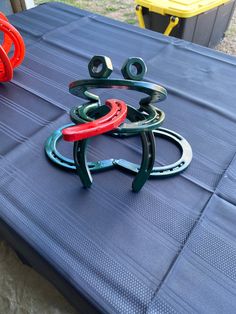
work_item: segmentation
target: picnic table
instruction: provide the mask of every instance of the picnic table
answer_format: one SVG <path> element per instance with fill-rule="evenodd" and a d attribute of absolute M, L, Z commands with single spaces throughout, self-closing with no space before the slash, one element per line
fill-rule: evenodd
<path fill-rule="evenodd" d="M 81 313 L 223 313 L 236 313 L 236 307 L 236 148 L 236 58 L 177 39 L 142 29 L 58 3 L 51 3 L 11 16 L 9 21 L 21 31 L 26 43 L 26 57 L 22 66 L 16 70 L 12 82 L 0 85 L 0 102 L 1 106 L 0 125 L 0 235 L 36 270 L 52 282 Z M 44 143 L 53 130 L 70 121 L 68 110 L 84 101 L 68 93 L 68 85 L 72 81 L 89 77 L 87 63 L 94 54 L 110 56 L 113 61 L 114 69 L 113 76 L 119 77 L 122 64 L 130 56 L 142 57 L 148 66 L 147 80 L 164 86 L 168 92 L 167 100 L 159 104 L 166 114 L 164 126 L 183 135 L 192 146 L 193 160 L 189 168 L 180 175 L 163 180 L 149 180 L 140 193 L 132 193 L 131 188 L 132 174 L 114 170 L 94 175 L 94 184 L 90 190 L 83 189 L 76 174 L 64 171 L 52 165 L 45 156 Z M 103 135 L 93 140 L 89 148 L 89 159 L 98 160 L 116 157 L 136 162 L 142 157 L 139 138 L 115 139 Z M 156 164 L 161 165 L 174 161 L 180 155 L 176 147 L 162 139 L 157 139 L 157 149 Z M 138 104 L 140 96 L 137 92 L 100 90 L 101 98 L 119 98 L 134 106 Z M 73 147 L 61 144 L 61 151 L 70 156 Z"/>

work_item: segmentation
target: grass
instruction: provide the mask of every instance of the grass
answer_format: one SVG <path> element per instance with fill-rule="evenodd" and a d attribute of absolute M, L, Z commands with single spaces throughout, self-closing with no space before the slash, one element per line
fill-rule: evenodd
<path fill-rule="evenodd" d="M 101 0 L 97 1 L 93 0 L 34 0 L 35 4 L 39 4 L 47 2 L 60 2 L 64 3 L 81 8 L 86 10 L 113 18 L 127 23 L 132 24 L 138 25 L 138 24 L 135 12 L 135 0 Z M 227 32 L 225 38 L 215 49 L 225 52 L 232 55 L 236 55 L 236 10 L 232 19 L 231 26 Z"/>
<path fill-rule="evenodd" d="M 75 6 L 80 8 L 103 15 L 131 24 L 137 24 L 137 21 L 135 11 L 135 4 L 134 0 L 112 0 L 114 1 L 108 0 L 101 0 L 97 1 L 91 0 L 35 0 L 35 4 L 39 4 L 47 2 L 60 2 Z"/>

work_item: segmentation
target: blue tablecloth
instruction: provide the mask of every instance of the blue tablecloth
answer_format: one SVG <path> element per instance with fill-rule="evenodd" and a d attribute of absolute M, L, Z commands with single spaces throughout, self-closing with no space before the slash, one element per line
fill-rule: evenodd
<path fill-rule="evenodd" d="M 0 157 L 0 232 L 33 266 L 50 280 L 78 307 L 81 295 L 91 306 L 91 310 L 112 313 L 236 313 L 236 169 L 236 59 L 232 57 L 193 44 L 128 25 L 58 3 L 50 3 L 10 17 L 11 21 L 23 34 L 27 45 L 27 53 L 23 65 L 15 71 L 15 76 L 11 83 L 0 85 Z M 114 67 L 114 77 L 120 77 L 121 66 L 127 57 L 138 56 L 144 59 L 148 67 L 147 80 L 167 87 L 168 99 L 159 105 L 167 113 L 164 126 L 180 133 L 190 142 L 193 150 L 193 161 L 187 171 L 178 176 L 163 180 L 149 180 L 141 192 L 137 194 L 131 192 L 131 183 L 133 178 L 130 174 L 114 170 L 94 175 L 94 184 L 90 190 L 83 189 L 77 176 L 57 168 L 48 161 L 44 153 L 44 142 L 54 129 L 70 121 L 68 112 L 71 107 L 84 101 L 69 94 L 68 85 L 71 81 L 88 77 L 87 63 L 92 56 L 100 54 L 111 56 Z M 101 136 L 91 142 L 89 153 L 90 160 L 117 158 L 138 161 L 141 157 L 139 138 L 124 140 Z M 173 146 L 162 139 L 157 139 L 157 164 L 165 164 L 175 160 L 179 153 Z M 133 105 L 137 105 L 140 95 L 134 92 L 105 90 L 100 93 L 102 98 L 114 97 L 123 99 Z M 61 150 L 69 156 L 73 150 L 69 143 L 61 145 Z M 81 312 L 88 313 L 88 308 L 83 304 Z M 74 292 L 69 293 L 67 284 Z"/>

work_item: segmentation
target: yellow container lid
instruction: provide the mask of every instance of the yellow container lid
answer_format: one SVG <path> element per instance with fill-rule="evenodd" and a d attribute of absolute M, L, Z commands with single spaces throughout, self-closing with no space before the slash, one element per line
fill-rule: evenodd
<path fill-rule="evenodd" d="M 197 15 L 210 10 L 216 7 L 231 1 L 232 0 L 135 0 L 136 4 L 149 9 L 150 11 L 164 15 L 168 14 L 169 15 L 173 15 L 178 17 L 187 18 Z"/>

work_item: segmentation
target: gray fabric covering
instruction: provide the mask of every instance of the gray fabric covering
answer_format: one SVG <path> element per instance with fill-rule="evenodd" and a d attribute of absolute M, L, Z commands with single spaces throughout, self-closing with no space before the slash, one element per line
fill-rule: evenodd
<path fill-rule="evenodd" d="M 52 314 L 74 314 L 79 313 L 75 310 L 74 310 L 56 289 L 36 272 L 31 268 L 23 264 L 22 263 L 14 252 L 4 243 L 0 241 L 0 313 L 7 314 L 17 313 L 22 314 L 35 314 L 39 313 Z"/>

